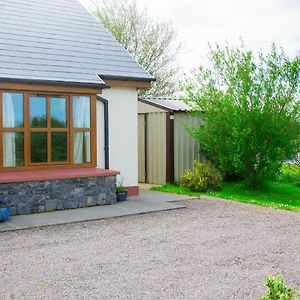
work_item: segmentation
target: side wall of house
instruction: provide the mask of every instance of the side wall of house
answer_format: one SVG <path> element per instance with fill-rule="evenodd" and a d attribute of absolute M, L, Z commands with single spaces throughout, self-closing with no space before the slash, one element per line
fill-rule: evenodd
<path fill-rule="evenodd" d="M 129 194 L 138 194 L 138 155 L 137 151 L 138 147 L 137 124 L 137 88 L 117 87 L 113 87 L 103 91 L 102 97 L 108 100 L 109 104 L 109 141 L 110 163 L 110 169 L 120 171 L 121 175 L 117 177 L 119 182 L 123 180 L 123 185 L 127 187 Z M 97 106 L 97 134 L 98 168 L 104 168 L 104 137 L 102 136 L 104 132 L 103 113 L 103 104 L 98 101 Z"/>

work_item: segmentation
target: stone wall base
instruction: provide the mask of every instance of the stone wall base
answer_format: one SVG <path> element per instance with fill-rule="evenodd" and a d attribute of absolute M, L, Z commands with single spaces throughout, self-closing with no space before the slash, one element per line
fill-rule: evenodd
<path fill-rule="evenodd" d="M 26 214 L 47 212 L 51 211 L 87 207 L 94 206 L 116 204 L 116 176 L 106 176 L 104 177 L 92 177 L 68 179 L 64 179 L 41 181 L 6 183 L 0 183 L 0 199 L 5 201 L 7 205 L 11 206 L 12 215 L 22 215 Z"/>

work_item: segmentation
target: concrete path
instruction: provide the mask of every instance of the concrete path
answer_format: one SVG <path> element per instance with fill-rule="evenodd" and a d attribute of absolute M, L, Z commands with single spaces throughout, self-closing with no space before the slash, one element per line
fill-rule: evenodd
<path fill-rule="evenodd" d="M 10 231 L 24 229 L 71 223 L 102 219 L 115 217 L 119 217 L 145 213 L 182 208 L 186 206 L 174 202 L 192 198 L 188 196 L 156 192 L 148 190 L 140 190 L 140 196 L 129 197 L 128 201 L 118 203 L 115 205 L 84 208 L 35 214 L 28 215 L 14 216 L 7 221 L 0 224 L 0 232 Z"/>

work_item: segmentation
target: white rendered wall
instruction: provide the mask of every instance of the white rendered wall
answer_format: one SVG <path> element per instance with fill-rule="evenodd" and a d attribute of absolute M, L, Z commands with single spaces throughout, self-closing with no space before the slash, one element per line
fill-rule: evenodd
<path fill-rule="evenodd" d="M 123 180 L 124 186 L 138 186 L 138 157 L 137 114 L 137 90 L 134 88 L 119 88 L 115 87 L 109 89 L 103 90 L 102 97 L 108 100 L 109 114 L 109 129 L 110 169 L 120 171 L 121 175 L 118 177 L 118 181 Z M 103 103 L 97 103 L 97 150 L 98 168 L 104 168 L 104 137 L 101 139 L 101 132 L 104 136 L 103 121 Z"/>

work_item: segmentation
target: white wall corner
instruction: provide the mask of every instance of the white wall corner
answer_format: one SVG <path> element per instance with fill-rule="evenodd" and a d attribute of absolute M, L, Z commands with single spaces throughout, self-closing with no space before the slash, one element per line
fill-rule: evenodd
<path fill-rule="evenodd" d="M 123 181 L 124 186 L 138 186 L 138 145 L 137 122 L 137 88 L 114 87 L 103 91 L 102 97 L 108 100 L 109 112 L 109 138 L 110 160 L 110 169 L 119 171 L 122 173 L 118 177 L 118 181 L 124 180 Z M 99 101 L 97 101 L 97 164 L 99 168 L 104 168 L 104 127 L 103 104 Z"/>

